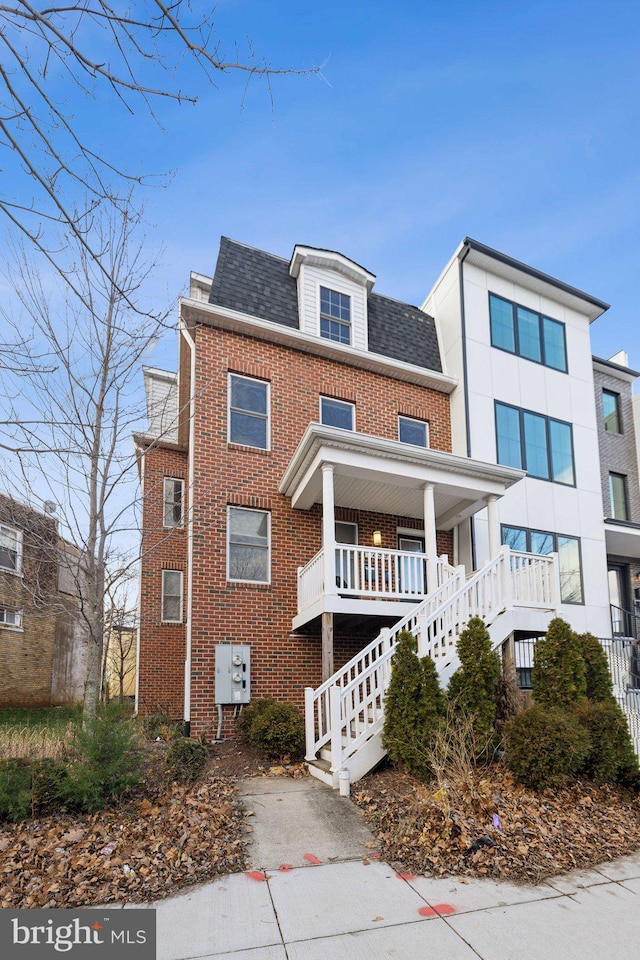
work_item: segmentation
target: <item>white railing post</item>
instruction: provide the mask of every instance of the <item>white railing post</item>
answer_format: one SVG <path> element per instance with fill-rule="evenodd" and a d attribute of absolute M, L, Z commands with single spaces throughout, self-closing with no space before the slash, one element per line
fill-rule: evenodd
<path fill-rule="evenodd" d="M 298 607 L 298 611 L 304 610 L 303 601 L 303 589 L 302 574 L 304 567 L 302 566 L 298 566 L 297 571 L 297 591 Z"/>
<path fill-rule="evenodd" d="M 502 575 L 502 582 L 503 598 L 505 610 L 509 610 L 513 607 L 514 589 L 513 579 L 515 574 L 512 568 L 512 564 L 511 551 L 509 545 L 503 545 L 500 550 L 503 568 Z"/>
<path fill-rule="evenodd" d="M 548 555 L 552 559 L 552 569 L 550 579 L 551 595 L 550 600 L 554 611 L 558 612 L 561 602 L 561 588 L 559 562 L 559 554 L 556 552 Z"/>
<path fill-rule="evenodd" d="M 306 748 L 305 759 L 310 762 L 316 759 L 315 744 L 316 740 L 315 735 L 315 713 L 314 696 L 315 692 L 313 688 L 306 687 L 304 691 L 305 705 L 305 744 Z"/>
<path fill-rule="evenodd" d="M 332 772 L 338 771 L 342 766 L 342 731 L 341 708 L 341 689 L 334 685 L 329 690 L 330 697 L 331 737 L 331 768 Z"/>

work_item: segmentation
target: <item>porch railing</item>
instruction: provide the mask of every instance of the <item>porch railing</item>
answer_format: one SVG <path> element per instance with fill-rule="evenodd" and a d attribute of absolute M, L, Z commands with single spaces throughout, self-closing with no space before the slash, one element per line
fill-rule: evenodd
<path fill-rule="evenodd" d="M 436 589 L 457 572 L 450 564 L 446 556 L 437 557 L 430 568 L 426 554 L 405 551 L 373 548 L 353 545 L 337 544 L 335 548 L 335 586 L 332 590 L 341 596 L 370 599 L 412 599 L 417 602 Z M 320 599 L 325 591 L 324 576 L 324 550 L 320 550 L 305 566 L 298 569 L 298 610 L 303 611 Z"/>

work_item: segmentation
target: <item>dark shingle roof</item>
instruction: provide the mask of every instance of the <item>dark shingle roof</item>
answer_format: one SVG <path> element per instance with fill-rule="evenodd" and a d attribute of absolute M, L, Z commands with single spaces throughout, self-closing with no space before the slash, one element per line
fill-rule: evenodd
<path fill-rule="evenodd" d="M 289 261 L 257 249 L 247 247 L 223 236 L 209 299 L 210 303 L 297 329 L 299 324 L 296 280 L 289 275 Z M 371 292 L 368 298 L 368 344 L 371 352 L 426 368 L 438 372 L 442 371 L 434 320 L 414 306 Z"/>

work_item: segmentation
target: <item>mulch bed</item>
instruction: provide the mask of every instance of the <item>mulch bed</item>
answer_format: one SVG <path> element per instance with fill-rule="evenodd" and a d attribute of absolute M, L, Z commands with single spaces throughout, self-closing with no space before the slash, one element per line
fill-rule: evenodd
<path fill-rule="evenodd" d="M 456 788 L 425 784 L 391 767 L 370 776 L 352 787 L 352 797 L 362 809 L 378 840 L 381 857 L 406 872 L 436 876 L 452 874 L 533 883 L 557 874 L 602 863 L 640 849 L 640 799 L 612 787 L 579 782 L 558 790 L 537 794 L 520 786 L 503 766 L 498 765 L 477 774 L 473 780 Z"/>

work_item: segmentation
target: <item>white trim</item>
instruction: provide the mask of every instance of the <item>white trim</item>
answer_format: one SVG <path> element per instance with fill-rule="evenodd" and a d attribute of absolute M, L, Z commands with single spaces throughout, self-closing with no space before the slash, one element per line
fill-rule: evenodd
<path fill-rule="evenodd" d="M 402 443 L 407 443 L 411 446 L 426 448 L 430 448 L 430 421 L 398 413 L 398 441 Z M 425 428 L 425 432 L 426 444 L 412 444 L 401 440 L 400 435 L 400 420 L 410 421 L 417 424 L 423 425 Z"/>
<path fill-rule="evenodd" d="M 188 485 L 187 518 L 187 595 L 185 633 L 184 690 L 184 720 L 186 724 L 190 723 L 191 715 L 191 691 L 193 600 L 193 541 L 194 507 L 195 455 L 195 444 L 196 350 L 195 339 L 180 313 L 179 320 L 179 327 L 190 352 L 189 408 Z"/>
<path fill-rule="evenodd" d="M 320 356 L 402 381 L 412 383 L 448 394 L 452 393 L 458 384 L 458 380 L 441 373 L 354 347 L 350 347 L 305 333 L 297 329 L 254 317 L 226 308 L 186 298 L 180 298 L 180 309 L 184 318 L 191 310 L 195 315 L 194 322 L 246 334 L 298 350 Z"/>
<path fill-rule="evenodd" d="M 334 519 L 334 526 L 341 524 L 347 526 L 355 527 L 356 534 L 356 538 L 353 544 L 347 544 L 356 546 L 359 545 L 359 526 L 357 522 L 340 520 Z M 336 543 L 344 543 L 344 541 L 338 541 L 336 537 Z"/>
<path fill-rule="evenodd" d="M 270 381 L 229 370 L 227 374 L 227 442 L 236 446 L 248 447 L 255 449 L 270 451 L 271 447 L 271 416 L 270 409 L 271 405 L 270 388 L 271 386 Z M 253 444 L 240 442 L 231 438 L 231 377 L 250 381 L 255 383 L 264 384 L 266 388 L 266 415 L 259 414 L 252 411 L 245 411 L 247 415 L 266 420 L 266 446 L 264 447 Z"/>
<path fill-rule="evenodd" d="M 325 340 L 345 346 L 352 346 L 354 338 L 353 311 L 353 295 L 327 285 L 325 281 L 319 279 L 315 281 L 316 287 L 316 329 L 318 337 Z M 349 328 L 349 343 L 345 344 L 330 337 L 324 337 L 321 331 L 322 314 L 321 301 L 321 291 L 322 287 L 331 293 L 332 292 L 348 298 L 349 302 L 349 319 L 348 323 L 343 320 L 326 315 L 326 319 L 333 321 Z"/>
<path fill-rule="evenodd" d="M 177 570 L 169 568 L 163 568 L 161 571 L 161 623 L 170 624 L 183 624 L 184 593 L 184 572 L 181 570 Z M 180 580 L 180 608 L 179 619 L 168 619 L 164 617 L 165 585 L 165 573 L 179 574 Z M 176 594 L 168 594 L 169 597 L 174 597 Z"/>
<path fill-rule="evenodd" d="M 355 403 L 325 394 L 319 394 L 319 420 L 322 425 L 330 428 L 340 430 L 343 432 L 355 432 L 356 428 L 356 407 Z M 328 400 L 335 403 L 350 407 L 352 411 L 352 424 L 351 428 L 346 428 L 338 427 L 332 424 L 327 424 L 323 421 L 322 414 L 322 400 Z"/>
<path fill-rule="evenodd" d="M 254 508 L 231 504 L 227 508 L 226 541 L 226 578 L 227 582 L 266 585 L 271 585 L 271 511 L 258 508 Z M 252 580 L 230 577 L 230 516 L 232 510 L 240 510 L 253 513 L 261 513 L 267 515 L 267 580 Z"/>
<path fill-rule="evenodd" d="M 10 623 L 0 618 L 0 628 L 23 632 L 23 609 L 9 604 L 2 603 L 0 606 L 0 613 L 4 612 L 11 611 L 16 615 L 17 623 Z"/>
<path fill-rule="evenodd" d="M 163 529 L 184 529 L 184 479 L 170 476 L 163 476 L 163 503 L 162 507 L 163 519 Z M 181 484 L 180 508 L 181 510 L 181 518 L 180 523 L 175 523 L 167 524 L 166 522 L 165 507 L 167 503 L 166 485 L 167 481 Z"/>
<path fill-rule="evenodd" d="M 4 523 L 0 523 L 0 534 L 4 531 L 15 534 L 16 546 L 16 564 L 15 568 L 0 563 L 0 570 L 15 575 L 22 576 L 23 544 L 23 531 Z"/>

